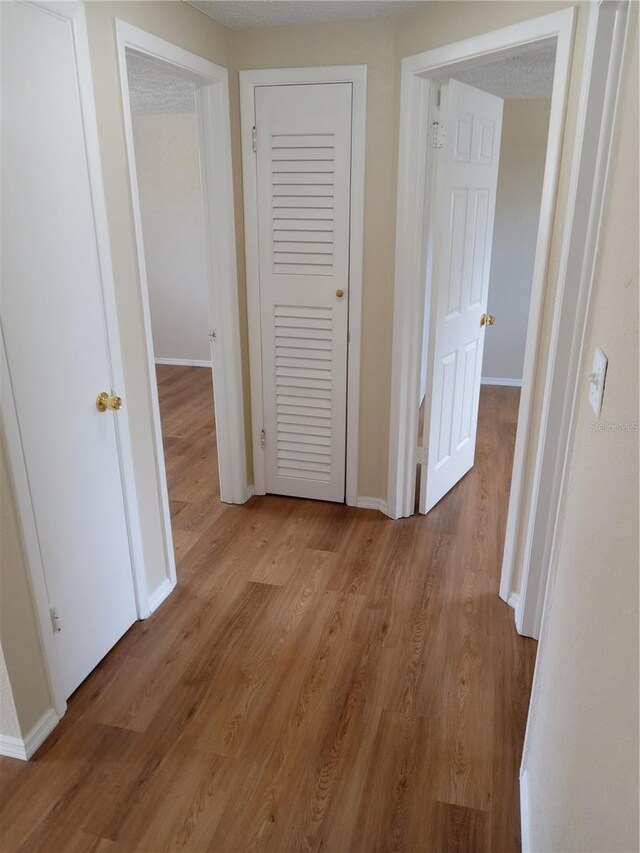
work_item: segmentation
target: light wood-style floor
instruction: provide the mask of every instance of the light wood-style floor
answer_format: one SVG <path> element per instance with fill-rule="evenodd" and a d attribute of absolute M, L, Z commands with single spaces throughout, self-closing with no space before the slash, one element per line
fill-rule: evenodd
<path fill-rule="evenodd" d="M 218 504 L 210 373 L 205 369 L 162 367 L 158 372 L 179 579 L 178 589 L 148 621 L 136 624 L 72 697 L 65 718 L 31 763 L 1 760 L 0 846 L 3 851 L 278 851 L 515 851 L 519 849 L 518 770 L 536 643 L 516 636 L 512 612 L 497 596 L 518 394 L 511 388 L 483 387 L 476 466 L 430 515 L 393 522 L 375 511 L 271 496 L 256 498 L 241 507 Z"/>

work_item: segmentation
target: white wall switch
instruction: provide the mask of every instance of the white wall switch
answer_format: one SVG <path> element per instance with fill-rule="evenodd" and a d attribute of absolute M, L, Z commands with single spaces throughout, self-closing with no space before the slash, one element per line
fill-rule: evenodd
<path fill-rule="evenodd" d="M 590 383 L 589 390 L 589 401 L 594 412 L 598 418 L 601 412 L 608 361 L 606 354 L 599 348 L 595 349 L 592 371 L 589 376 Z"/>

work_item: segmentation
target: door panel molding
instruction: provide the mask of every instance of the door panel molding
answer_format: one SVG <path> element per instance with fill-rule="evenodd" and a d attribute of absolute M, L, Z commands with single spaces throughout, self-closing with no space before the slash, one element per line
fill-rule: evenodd
<path fill-rule="evenodd" d="M 346 481 L 346 504 L 356 506 L 358 498 L 358 457 L 363 247 L 365 136 L 366 83 L 366 65 L 240 71 L 241 122 L 246 266 L 248 310 L 252 423 L 252 442 L 254 466 L 254 494 L 265 494 L 265 457 L 261 441 L 261 432 L 264 427 L 260 300 L 257 183 L 257 165 L 253 148 L 252 131 L 255 121 L 255 87 L 283 84 L 328 83 L 349 83 L 353 84 L 349 284 L 349 328 L 347 395 Z"/>
<path fill-rule="evenodd" d="M 481 313 L 486 311 L 489 283 L 489 266 L 485 259 L 491 255 L 496 199 L 503 106 L 502 99 L 453 79 L 441 83 L 441 105 L 433 115 L 447 127 L 455 126 L 450 142 L 437 151 L 428 241 L 431 248 L 430 326 L 428 334 L 432 342 L 427 368 L 428 417 L 425 411 L 422 446 L 429 448 L 427 466 L 420 469 L 419 511 L 426 514 L 474 465 L 482 355 L 486 330 L 481 323 Z M 452 348 L 456 356 L 455 368 L 447 381 L 441 371 L 434 377 L 434 367 L 450 357 Z M 440 453 L 445 430 L 448 449 L 446 461 Z M 486 127 L 491 127 L 490 147 L 484 147 Z M 442 404 L 447 393 L 451 395 L 447 411 Z"/>

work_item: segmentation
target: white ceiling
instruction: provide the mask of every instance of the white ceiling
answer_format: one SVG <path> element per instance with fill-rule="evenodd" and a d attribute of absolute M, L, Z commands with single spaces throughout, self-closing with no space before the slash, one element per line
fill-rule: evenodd
<path fill-rule="evenodd" d="M 193 82 L 174 68 L 151 59 L 127 52 L 127 64 L 131 109 L 133 114 L 187 113 L 195 111 L 195 95 Z"/>
<path fill-rule="evenodd" d="M 549 44 L 524 53 L 474 67 L 468 70 L 456 72 L 449 76 L 505 99 L 524 98 L 551 98 L 555 58 L 555 44 Z"/>
<path fill-rule="evenodd" d="M 260 27 L 295 24 L 370 19 L 396 16 L 422 5 L 426 0 L 185 0 L 191 5 L 228 27 Z"/>

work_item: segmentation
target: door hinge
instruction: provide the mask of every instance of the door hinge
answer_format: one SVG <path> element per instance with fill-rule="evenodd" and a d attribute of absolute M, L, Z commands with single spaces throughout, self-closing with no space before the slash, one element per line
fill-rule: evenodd
<path fill-rule="evenodd" d="M 50 610 L 50 615 L 53 632 L 56 633 L 61 631 L 60 618 L 57 609 L 52 607 Z"/>
<path fill-rule="evenodd" d="M 445 127 L 441 122 L 433 121 L 431 125 L 431 137 L 430 144 L 432 149 L 440 149 L 444 147 L 445 143 Z"/>
<path fill-rule="evenodd" d="M 209 330 L 208 336 L 210 341 L 212 342 L 216 342 L 217 340 L 217 335 L 215 330 Z"/>
<path fill-rule="evenodd" d="M 264 429 L 262 429 L 260 435 L 260 443 L 262 448 L 264 449 L 266 445 L 266 434 Z"/>
<path fill-rule="evenodd" d="M 441 86 L 440 81 L 437 81 L 436 84 L 435 101 L 435 105 L 438 109 L 441 105 Z"/>
<path fill-rule="evenodd" d="M 255 124 L 252 128 L 252 148 L 253 152 L 257 152 L 257 130 Z"/>
<path fill-rule="evenodd" d="M 418 447 L 417 450 L 416 462 L 420 465 L 426 465 L 428 462 L 428 447 Z"/>

